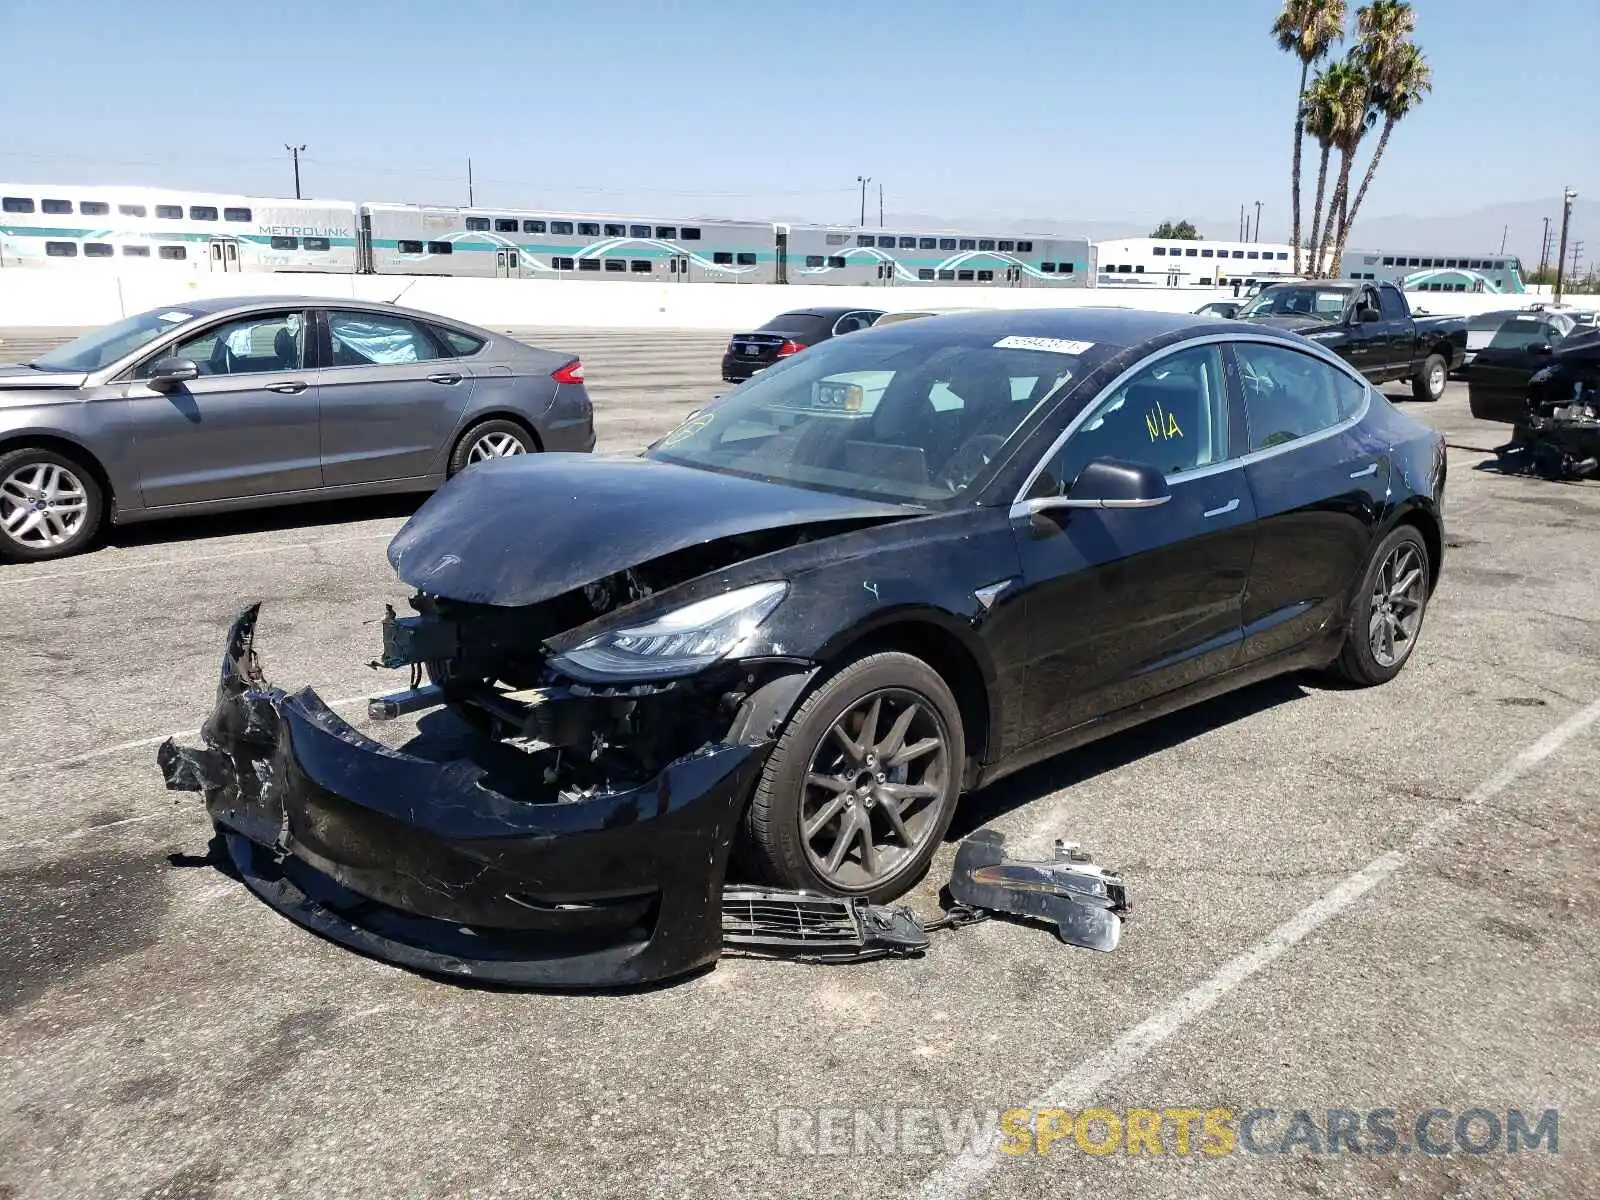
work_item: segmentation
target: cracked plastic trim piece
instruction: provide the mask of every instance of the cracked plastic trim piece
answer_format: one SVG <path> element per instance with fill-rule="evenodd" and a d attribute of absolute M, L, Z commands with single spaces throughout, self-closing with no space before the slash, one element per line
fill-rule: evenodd
<path fill-rule="evenodd" d="M 883 957 L 921 954 L 929 944 L 928 934 L 914 912 L 907 907 L 871 905 L 861 900 L 792 890 L 777 890 L 729 885 L 722 890 L 722 938 L 724 949 L 759 957 L 777 957 L 827 963 L 859 962 Z"/>
<path fill-rule="evenodd" d="M 1005 853 L 1003 833 L 984 829 L 964 840 L 958 849 L 950 887 L 951 897 L 963 908 L 1054 922 L 1062 942 L 1108 953 L 1120 943 L 1123 919 L 1132 908 L 1122 877 L 1096 865 L 1076 845 L 1058 840 L 1055 844 L 1056 858 L 1045 863 L 1012 859 Z"/>

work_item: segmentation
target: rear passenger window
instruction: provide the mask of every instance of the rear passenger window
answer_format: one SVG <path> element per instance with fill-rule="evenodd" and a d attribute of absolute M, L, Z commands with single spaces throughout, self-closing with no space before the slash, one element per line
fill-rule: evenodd
<path fill-rule="evenodd" d="M 449 255 L 453 253 L 453 244 L 447 241 L 429 241 L 427 244 L 427 252 L 436 255 Z"/>
<path fill-rule="evenodd" d="M 109 203 L 94 201 L 79 202 L 79 211 L 81 215 L 97 216 L 109 214 Z"/>
<path fill-rule="evenodd" d="M 35 203 L 31 198 L 11 197 L 2 197 L 0 201 L 0 210 L 9 213 L 35 213 Z"/>
<path fill-rule="evenodd" d="M 407 319 L 373 313 L 349 311 L 330 311 L 327 315 L 327 323 L 332 342 L 333 366 L 400 365 L 428 361 L 441 357 L 440 348 L 422 325 Z"/>
<path fill-rule="evenodd" d="M 448 351 L 450 355 L 461 357 L 472 355 L 486 345 L 484 340 L 462 332 L 438 326 L 429 326 L 429 330 L 434 336 Z"/>
<path fill-rule="evenodd" d="M 1310 355 L 1289 348 L 1257 343 L 1234 343 L 1241 385 L 1245 399 L 1251 451 L 1267 449 L 1316 434 L 1356 415 L 1365 399 L 1366 387 L 1342 371 Z"/>
<path fill-rule="evenodd" d="M 223 210 L 224 221 L 237 222 L 248 222 L 252 220 L 252 212 L 250 208 L 244 207 L 230 207 Z"/>

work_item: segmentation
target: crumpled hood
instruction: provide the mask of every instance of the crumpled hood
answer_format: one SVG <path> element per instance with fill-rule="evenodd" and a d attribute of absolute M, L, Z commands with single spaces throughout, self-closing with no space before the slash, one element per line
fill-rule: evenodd
<path fill-rule="evenodd" d="M 464 471 L 425 503 L 390 542 L 389 559 L 401 580 L 423 591 L 461 601 L 516 607 L 536 603 L 678 550 L 732 536 L 818 522 L 904 519 L 925 514 L 921 508 L 842 496 L 641 459 L 607 459 L 584 454 L 543 453 L 484 461 Z"/>

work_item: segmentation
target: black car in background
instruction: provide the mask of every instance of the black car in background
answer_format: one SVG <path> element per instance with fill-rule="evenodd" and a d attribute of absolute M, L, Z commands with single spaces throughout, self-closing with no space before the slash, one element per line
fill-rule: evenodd
<path fill-rule="evenodd" d="M 725 382 L 742 382 L 759 371 L 810 346 L 839 335 L 871 327 L 883 314 L 882 310 L 840 307 L 820 307 L 782 313 L 754 331 L 734 334 L 722 360 L 721 376 Z"/>
<path fill-rule="evenodd" d="M 1513 423 L 1523 413 L 1528 396 L 1528 383 L 1534 375 L 1552 364 L 1553 352 L 1577 333 L 1586 330 L 1573 315 L 1540 308 L 1483 313 L 1469 322 L 1466 361 L 1459 373 L 1469 384 L 1469 401 L 1474 415 L 1482 419 Z"/>

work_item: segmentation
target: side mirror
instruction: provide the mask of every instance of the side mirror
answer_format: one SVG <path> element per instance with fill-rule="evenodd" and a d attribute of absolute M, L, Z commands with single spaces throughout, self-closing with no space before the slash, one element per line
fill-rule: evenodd
<path fill-rule="evenodd" d="M 1356 310 L 1355 323 L 1362 324 L 1376 322 L 1381 318 L 1379 310 L 1370 306 L 1361 306 Z"/>
<path fill-rule="evenodd" d="M 1065 509 L 1084 508 L 1114 509 L 1155 507 L 1171 500 L 1171 493 L 1163 473 L 1150 465 L 1105 458 L 1092 460 L 1084 467 L 1065 495 L 1039 497 L 1026 502 L 1030 513 L 1036 514 Z"/>
<path fill-rule="evenodd" d="M 173 357 L 159 360 L 153 365 L 150 376 L 144 382 L 155 391 L 167 391 L 182 383 L 198 378 L 200 374 L 198 365 L 192 359 Z"/>

